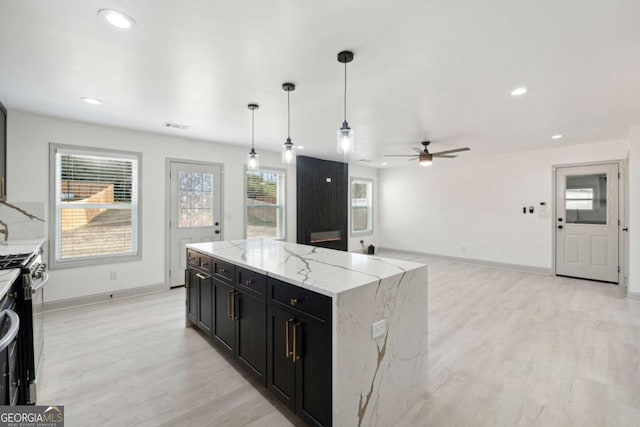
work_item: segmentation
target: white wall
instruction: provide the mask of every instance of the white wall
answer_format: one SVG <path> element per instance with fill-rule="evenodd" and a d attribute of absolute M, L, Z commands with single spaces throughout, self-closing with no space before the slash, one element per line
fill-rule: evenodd
<path fill-rule="evenodd" d="M 373 233 L 353 235 L 349 234 L 348 247 L 348 251 L 360 251 L 362 247 L 359 240 L 363 240 L 366 248 L 371 244 L 376 245 L 376 237 L 379 227 L 379 201 L 378 190 L 379 186 L 378 169 L 368 167 L 356 164 L 349 164 L 349 184 L 352 178 L 364 178 L 373 180 L 373 197 L 372 201 L 373 207 Z M 349 220 L 349 233 L 351 229 L 351 209 L 349 209 L 348 222 Z M 351 185 L 349 185 L 349 202 L 350 204 L 351 190 Z"/>
<path fill-rule="evenodd" d="M 426 168 L 416 165 L 380 170 L 380 224 L 378 242 L 383 247 L 546 269 L 552 269 L 552 219 L 554 215 L 551 210 L 553 193 L 552 165 L 597 161 L 627 159 L 630 141 L 620 140 L 569 146 L 560 146 L 548 149 L 484 157 L 466 158 L 462 156 L 454 160 L 441 160 Z M 539 214 L 540 202 L 547 203 L 549 214 L 543 217 Z M 536 214 L 522 214 L 522 206 L 534 206 Z M 640 214 L 640 205 L 634 210 Z"/>
<path fill-rule="evenodd" d="M 10 110 L 8 124 L 8 192 L 10 201 L 48 201 L 49 187 L 48 170 L 49 142 L 135 151 L 142 152 L 142 260 L 138 261 L 51 271 L 51 279 L 47 287 L 46 300 L 51 301 L 165 283 L 165 231 L 168 221 L 165 217 L 165 158 L 171 158 L 224 163 L 224 210 L 223 235 L 226 240 L 244 238 L 244 212 L 243 189 L 244 166 L 248 148 L 127 130 L 53 118 Z M 287 174 L 287 239 L 292 242 L 296 240 L 295 200 L 295 167 L 289 167 Z M 280 153 L 260 151 L 262 166 L 282 168 Z M 119 279 L 115 281 L 109 280 L 109 270 L 117 270 Z"/>

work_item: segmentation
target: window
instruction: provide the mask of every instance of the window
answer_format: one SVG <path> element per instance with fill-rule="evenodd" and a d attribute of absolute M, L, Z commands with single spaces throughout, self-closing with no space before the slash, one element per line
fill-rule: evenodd
<path fill-rule="evenodd" d="M 372 216 L 372 194 L 373 182 L 372 180 L 353 178 L 351 182 L 351 232 L 355 234 L 362 233 L 370 233 L 373 231 Z"/>
<path fill-rule="evenodd" d="M 55 266 L 70 266 L 138 259 L 140 255 L 139 208 L 139 174 L 141 155 L 137 153 L 106 150 L 51 144 L 51 217 L 54 223 L 51 229 L 51 239 Z"/>
<path fill-rule="evenodd" d="M 285 172 L 272 170 L 248 170 L 246 176 L 246 233 L 247 239 L 256 238 L 262 238 L 285 239 Z"/>
<path fill-rule="evenodd" d="M 183 171 L 179 171 L 178 175 L 179 185 L 178 189 L 179 211 L 179 228 L 205 227 L 209 227 L 213 226 L 214 181 L 214 175 L 210 173 L 200 173 Z"/>
<path fill-rule="evenodd" d="M 565 198 L 566 202 L 566 209 L 569 210 L 573 209 L 578 210 L 593 210 L 594 188 L 576 188 L 574 189 L 567 189 Z"/>

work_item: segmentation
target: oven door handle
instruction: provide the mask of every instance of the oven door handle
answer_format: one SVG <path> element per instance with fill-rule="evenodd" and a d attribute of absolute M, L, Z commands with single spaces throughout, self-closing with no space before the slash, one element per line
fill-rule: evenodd
<path fill-rule="evenodd" d="M 0 339 L 0 352 L 7 348 L 10 343 L 14 340 L 18 333 L 20 320 L 18 316 L 14 311 L 9 309 L 4 309 L 0 314 L 0 319 L 2 319 L 6 316 L 8 316 L 11 323 L 11 325 L 5 336 Z"/>
<path fill-rule="evenodd" d="M 44 279 L 39 283 L 36 286 L 32 287 L 32 291 L 37 291 L 47 283 L 49 279 L 49 274 L 47 273 L 43 273 Z"/>

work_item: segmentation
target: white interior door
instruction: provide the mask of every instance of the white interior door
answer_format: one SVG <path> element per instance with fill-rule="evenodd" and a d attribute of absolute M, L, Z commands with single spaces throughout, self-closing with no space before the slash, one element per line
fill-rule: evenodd
<path fill-rule="evenodd" d="M 618 239 L 619 233 L 619 187 L 618 164 L 605 164 L 601 165 L 556 168 L 556 274 L 567 276 L 618 283 L 619 269 Z"/>
<path fill-rule="evenodd" d="M 221 165 L 176 162 L 172 161 L 170 165 L 170 269 L 169 274 L 171 286 L 178 286 L 184 284 L 184 271 L 186 267 L 186 244 L 207 241 L 216 241 L 221 239 L 222 222 L 221 207 L 222 194 L 221 175 Z"/>

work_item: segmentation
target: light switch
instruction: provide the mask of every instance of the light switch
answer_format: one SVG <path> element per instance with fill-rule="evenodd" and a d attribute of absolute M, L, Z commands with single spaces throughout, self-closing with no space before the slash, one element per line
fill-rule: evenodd
<path fill-rule="evenodd" d="M 372 326 L 372 338 L 375 339 L 384 335 L 386 331 L 386 318 L 381 320 L 373 323 Z"/>

